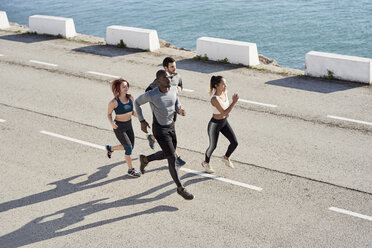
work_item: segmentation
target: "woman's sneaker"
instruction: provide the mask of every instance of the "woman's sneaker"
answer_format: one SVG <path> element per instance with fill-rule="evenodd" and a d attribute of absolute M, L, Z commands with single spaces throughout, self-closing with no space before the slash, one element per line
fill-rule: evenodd
<path fill-rule="evenodd" d="M 190 200 L 194 199 L 194 195 L 193 195 L 187 191 L 186 190 L 184 187 L 180 192 L 177 188 L 177 193 L 182 196 L 185 200 Z"/>
<path fill-rule="evenodd" d="M 136 178 L 141 176 L 139 172 L 137 172 L 134 168 L 132 169 L 128 169 L 128 175 L 131 177 Z"/>
<path fill-rule="evenodd" d="M 214 173 L 215 172 L 211 165 L 208 163 L 204 161 L 201 163 L 201 164 L 204 169 L 205 167 L 206 172 L 210 173 Z"/>
<path fill-rule="evenodd" d="M 226 159 L 223 155 L 221 159 L 225 164 L 225 165 L 231 168 L 235 168 L 233 164 L 229 158 Z"/>
<path fill-rule="evenodd" d="M 148 138 L 150 148 L 153 149 L 155 148 L 154 143 L 155 145 L 155 140 L 152 139 L 152 135 L 150 134 L 147 135 L 147 140 Z"/>
<path fill-rule="evenodd" d="M 106 147 L 105 147 L 107 152 L 107 156 L 110 160 L 112 152 L 111 147 L 110 145 L 106 145 Z"/>

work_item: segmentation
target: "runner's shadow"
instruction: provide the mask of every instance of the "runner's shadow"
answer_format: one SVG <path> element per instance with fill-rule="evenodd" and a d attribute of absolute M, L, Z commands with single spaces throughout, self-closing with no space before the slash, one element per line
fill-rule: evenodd
<path fill-rule="evenodd" d="M 169 186 L 174 185 L 174 181 L 169 181 L 146 191 L 123 199 L 111 202 L 101 202 L 109 198 L 105 198 L 88 202 L 64 209 L 51 214 L 36 218 L 15 231 L 0 237 L 0 244 L 5 245 L 5 247 L 19 247 L 54 238 L 64 236 L 81 231 L 93 228 L 147 214 L 151 214 L 163 212 L 173 212 L 178 210 L 178 208 L 165 205 L 160 205 L 147 210 L 106 220 L 102 220 L 69 229 L 66 228 L 85 220 L 85 217 L 99 212 L 116 208 L 143 204 L 160 200 L 172 194 L 176 193 L 174 188 L 166 191 L 160 192 L 155 196 L 149 196 L 152 194 L 160 190 Z M 209 178 L 195 178 L 191 180 L 189 180 L 184 184 L 189 185 L 207 180 L 212 180 Z M 189 173 L 182 176 L 182 179 L 185 179 L 197 176 L 193 174 Z M 151 227 L 149 227 L 149 231 L 151 231 Z M 164 167 L 159 168 L 163 169 Z"/>
<path fill-rule="evenodd" d="M 73 51 L 86 53 L 103 56 L 110 57 L 124 56 L 127 55 L 146 52 L 146 51 L 138 49 L 128 48 L 120 48 L 110 45 L 90 45 L 92 46 L 88 46 L 72 49 Z"/>
<path fill-rule="evenodd" d="M 82 174 L 74 176 L 54 182 L 47 184 L 49 185 L 53 185 L 57 186 L 53 189 L 49 190 L 36 194 L 28 196 L 18 199 L 2 203 L 0 203 L 0 212 L 4 212 L 13 209 L 30 205 L 53 199 L 61 197 L 78 192 L 89 189 L 102 186 L 111 183 L 122 180 L 132 179 L 126 176 L 121 176 L 108 180 L 100 182 L 99 181 L 107 177 L 110 171 L 115 167 L 124 163 L 122 162 L 112 164 L 103 166 L 98 168 L 98 171 L 88 176 L 87 180 L 77 183 L 71 183 L 71 181 L 85 175 L 86 174 Z"/>
<path fill-rule="evenodd" d="M 21 33 L 23 34 L 18 34 L 10 35 L 0 36 L 0 39 L 12 41 L 27 43 L 31 43 L 47 41 L 51 40 L 60 39 L 59 37 L 50 35 L 40 35 L 28 33 Z"/>
<path fill-rule="evenodd" d="M 266 82 L 265 84 L 284 87 L 314 92 L 325 94 L 333 93 L 334 92 L 350 90 L 351 89 L 366 86 L 358 83 L 336 80 L 330 80 L 318 78 L 309 77 L 301 76 L 296 76 L 294 77 L 290 77 Z"/>

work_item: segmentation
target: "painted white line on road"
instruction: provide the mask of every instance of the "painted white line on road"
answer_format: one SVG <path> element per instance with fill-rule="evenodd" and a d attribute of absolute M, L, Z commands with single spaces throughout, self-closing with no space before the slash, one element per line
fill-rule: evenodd
<path fill-rule="evenodd" d="M 347 118 L 330 115 L 327 115 L 328 118 L 331 118 L 340 120 L 352 122 L 361 124 L 370 125 L 372 126 L 372 123 L 370 122 L 368 122 L 357 120 Z"/>
<path fill-rule="evenodd" d="M 6 122 L 6 120 L 0 119 L 0 123 L 2 123 Z"/>
<path fill-rule="evenodd" d="M 93 147 L 98 149 L 105 150 L 106 150 L 104 146 L 102 146 L 95 144 L 89 142 L 83 141 L 76 139 L 61 135 L 46 131 L 40 131 L 40 133 L 48 135 L 59 138 L 63 139 L 77 143 Z"/>
<path fill-rule="evenodd" d="M 372 221 L 372 217 L 370 216 L 365 215 L 350 211 L 343 209 L 342 209 L 335 207 L 330 207 L 329 210 L 344 214 L 360 218 L 365 219 L 371 221 Z"/>
<path fill-rule="evenodd" d="M 0 57 L 5 55 L 1 54 L 0 53 Z"/>
<path fill-rule="evenodd" d="M 184 89 L 181 91 L 190 92 L 194 92 L 194 90 L 188 89 Z"/>
<path fill-rule="evenodd" d="M 262 103 L 253 101 L 251 101 L 243 99 L 238 99 L 238 101 L 251 104 L 259 105 L 269 107 L 275 108 L 279 107 L 277 105 L 269 104 Z"/>
<path fill-rule="evenodd" d="M 262 188 L 255 186 L 228 179 L 202 172 L 196 171 L 186 168 L 181 168 L 181 170 L 198 175 L 221 181 L 235 185 L 251 189 L 258 191 L 262 191 Z M 103 150 L 106 150 L 104 146 L 99 145 L 84 141 L 65 136 L 50 132 L 46 131 L 40 131 L 40 133 L 44 134 L 63 139 L 77 143 L 89 146 Z"/>
<path fill-rule="evenodd" d="M 44 62 L 40 61 L 33 60 L 29 60 L 29 62 L 43 65 L 56 67 L 59 65 Z"/>
<path fill-rule="evenodd" d="M 88 71 L 88 73 L 96 75 L 109 77 L 114 78 L 120 78 L 120 76 L 117 76 L 103 73 L 91 71 Z"/>
<path fill-rule="evenodd" d="M 243 183 L 225 178 L 216 175 L 212 175 L 207 173 L 196 171 L 186 168 L 181 168 L 180 170 L 184 171 L 198 175 L 221 181 L 235 185 L 247 188 L 258 191 L 262 191 L 262 188 L 256 186 Z"/>

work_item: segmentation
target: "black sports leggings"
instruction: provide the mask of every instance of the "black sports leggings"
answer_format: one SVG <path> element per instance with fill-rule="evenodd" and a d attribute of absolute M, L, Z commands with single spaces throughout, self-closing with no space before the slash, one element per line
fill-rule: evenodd
<path fill-rule="evenodd" d="M 218 120 L 212 117 L 208 125 L 208 129 L 207 129 L 209 137 L 209 146 L 207 150 L 206 151 L 205 158 L 205 162 L 209 163 L 210 159 L 211 156 L 217 145 L 218 140 L 220 131 L 230 142 L 230 144 L 225 154 L 226 157 L 230 157 L 230 156 L 236 148 L 238 144 L 236 137 L 232 129 L 227 120 L 227 118 Z"/>
<path fill-rule="evenodd" d="M 177 187 L 181 187 L 182 185 L 179 178 L 175 165 L 176 159 L 175 151 L 177 146 L 177 139 L 174 124 L 173 122 L 171 125 L 166 126 L 162 126 L 157 123 L 156 119 L 154 119 L 152 127 L 154 135 L 158 143 L 162 150 L 162 151 L 157 152 L 146 157 L 149 162 L 156 160 L 160 160 L 167 159 L 168 161 L 168 165 L 169 171 L 173 180 L 177 186 Z"/>

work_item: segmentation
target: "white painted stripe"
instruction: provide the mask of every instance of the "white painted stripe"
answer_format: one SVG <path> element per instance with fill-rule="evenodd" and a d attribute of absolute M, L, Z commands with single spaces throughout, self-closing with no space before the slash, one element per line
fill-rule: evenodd
<path fill-rule="evenodd" d="M 361 124 L 370 125 L 372 126 L 372 123 L 370 122 L 368 122 L 357 120 L 347 118 L 330 115 L 327 115 L 328 118 L 330 118 L 346 121 L 353 122 Z"/>
<path fill-rule="evenodd" d="M 6 120 L 0 119 L 1 124 L 2 123 L 6 122 Z"/>
<path fill-rule="evenodd" d="M 29 62 L 43 65 L 56 67 L 59 65 L 44 62 L 33 60 L 29 60 Z"/>
<path fill-rule="evenodd" d="M 0 57 L 5 55 L 1 54 L 0 53 Z"/>
<path fill-rule="evenodd" d="M 181 170 L 198 175 L 214 179 L 228 183 L 239 186 L 259 191 L 262 191 L 262 188 L 255 186 L 235 181 L 206 173 L 192 170 L 187 168 L 181 168 Z M 104 146 L 102 146 L 88 142 L 61 135 L 54 133 L 46 131 L 40 131 L 40 133 L 44 134 L 63 139 L 81 144 L 89 146 L 103 150 L 106 150 Z"/>
<path fill-rule="evenodd" d="M 190 92 L 194 92 L 194 90 L 188 89 L 184 89 L 181 91 Z"/>
<path fill-rule="evenodd" d="M 349 215 L 360 218 L 365 219 L 371 221 L 372 221 L 372 217 L 370 216 L 365 215 L 350 211 L 343 209 L 342 209 L 335 207 L 330 207 L 329 210 L 344 214 Z"/>
<path fill-rule="evenodd" d="M 103 73 L 91 71 L 88 71 L 88 73 L 96 75 L 104 76 L 114 78 L 120 78 L 120 76 L 117 76 Z"/>
<path fill-rule="evenodd" d="M 59 138 L 74 142 L 85 145 L 89 146 L 103 150 L 106 150 L 104 146 L 102 146 L 95 144 L 89 142 L 83 141 L 76 139 L 61 135 L 46 131 L 40 131 L 40 133 L 48 135 Z"/>
<path fill-rule="evenodd" d="M 180 170 L 184 171 L 198 175 L 205 177 L 206 177 L 221 181 L 235 185 L 247 188 L 258 191 L 262 191 L 262 188 L 256 186 L 243 183 L 225 178 L 216 175 L 212 175 L 207 173 L 196 171 L 186 168 L 181 168 Z"/>
<path fill-rule="evenodd" d="M 277 105 L 269 104 L 262 103 L 253 101 L 251 101 L 243 99 L 238 99 L 238 101 L 251 104 L 259 105 L 269 107 L 275 108 L 278 107 Z"/>

